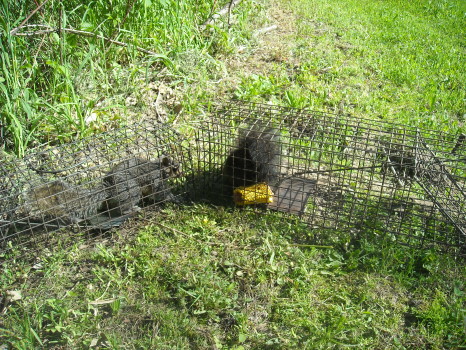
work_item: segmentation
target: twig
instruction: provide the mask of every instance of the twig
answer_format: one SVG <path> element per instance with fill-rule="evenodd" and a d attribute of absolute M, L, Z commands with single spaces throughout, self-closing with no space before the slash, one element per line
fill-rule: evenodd
<path fill-rule="evenodd" d="M 227 25 L 229 29 L 230 27 L 230 23 L 231 15 L 232 5 L 234 0 L 230 0 L 230 2 L 228 8 L 228 14 Z"/>
<path fill-rule="evenodd" d="M 33 61 L 35 66 L 37 63 L 37 58 L 42 47 L 45 41 L 45 36 L 43 36 L 35 52 Z M 29 77 L 31 77 L 33 73 L 33 70 L 30 70 L 29 75 Z"/>
<path fill-rule="evenodd" d="M 120 23 L 121 24 L 118 24 L 119 29 L 121 29 L 124 25 L 132 8 L 133 8 L 135 1 L 136 0 L 127 0 L 126 6 L 126 10 L 125 15 Z M 110 41 L 111 40 L 115 39 L 117 31 L 115 29 L 109 37 Z"/>
<path fill-rule="evenodd" d="M 253 34 L 253 37 L 256 37 L 260 35 L 276 29 L 279 27 L 276 25 L 272 25 L 270 26 L 256 30 Z"/>
<path fill-rule="evenodd" d="M 14 36 L 19 29 L 22 28 L 25 23 L 39 10 L 50 0 L 45 0 L 42 4 L 37 7 L 23 20 L 19 26 L 11 30 L 10 33 L 11 36 Z"/>
<path fill-rule="evenodd" d="M 31 25 L 27 25 L 20 27 L 23 28 L 47 28 L 43 30 L 37 30 L 35 31 L 18 33 L 16 32 L 19 27 L 12 30 L 10 33 L 13 36 L 28 36 L 44 34 L 52 33 L 58 31 L 47 25 L 37 24 L 29 24 Z M 11 32 L 15 31 L 15 33 Z"/>
<path fill-rule="evenodd" d="M 242 0 L 232 0 L 219 11 L 213 15 L 206 21 L 201 25 L 201 29 L 205 29 L 207 26 L 212 24 L 220 17 L 226 14 L 231 12 L 231 10 L 239 4 Z"/>
<path fill-rule="evenodd" d="M 157 113 L 157 117 L 160 122 L 165 122 L 161 120 L 162 118 L 162 116 L 160 112 L 159 111 L 159 107 L 158 109 L 160 102 L 161 98 L 160 85 L 159 87 L 157 97 L 154 104 L 156 115 Z"/>
<path fill-rule="evenodd" d="M 34 2 L 36 6 L 40 6 L 40 2 L 39 4 L 38 0 L 34 0 Z M 43 17 L 44 12 L 42 8 L 41 11 L 40 11 Z"/>
<path fill-rule="evenodd" d="M 63 65 L 63 33 L 62 29 L 63 23 L 62 24 L 63 10 L 62 1 L 60 0 L 59 3 L 59 16 L 58 33 L 59 39 L 60 59 L 60 64 Z"/>
<path fill-rule="evenodd" d="M 98 299 L 94 301 L 89 302 L 89 305 L 96 306 L 100 305 L 104 305 L 109 304 L 114 302 L 119 299 L 111 298 L 113 299 L 98 300 Z"/>
<path fill-rule="evenodd" d="M 91 32 L 80 30 L 73 29 L 69 28 L 62 28 L 62 31 L 74 34 L 92 37 L 106 41 L 116 45 L 128 48 L 131 46 L 120 41 L 110 39 L 101 35 Z M 30 36 L 47 34 L 57 32 L 57 29 L 44 25 L 27 25 L 22 28 L 41 27 L 46 29 L 37 31 L 17 33 L 19 27 L 12 30 L 10 33 L 14 32 L 11 36 Z M 137 46 L 134 46 L 136 50 L 149 55 L 159 56 L 162 57 L 163 55 L 154 52 Z"/>
<path fill-rule="evenodd" d="M 127 7 L 125 15 L 123 19 L 119 25 L 120 30 L 124 25 L 127 19 L 129 14 L 133 7 L 135 2 L 135 0 L 128 0 L 127 5 Z M 130 3 L 131 1 L 131 5 Z"/>

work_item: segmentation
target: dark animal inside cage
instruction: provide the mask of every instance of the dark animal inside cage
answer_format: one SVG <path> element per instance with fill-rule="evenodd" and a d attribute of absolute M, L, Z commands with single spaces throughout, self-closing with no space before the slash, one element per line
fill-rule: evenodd
<path fill-rule="evenodd" d="M 263 182 L 273 185 L 277 182 L 280 169 L 281 147 L 279 132 L 278 130 L 259 126 L 255 126 L 245 130 L 241 130 L 237 146 L 232 150 L 225 161 L 222 173 L 225 186 L 231 189 L 242 186 L 248 186 Z"/>
<path fill-rule="evenodd" d="M 199 129 L 197 151 L 199 178 L 197 195 L 217 203 L 243 206 L 250 204 L 300 216 L 315 234 L 324 231 L 359 233 L 364 231 L 379 235 L 389 235 L 403 244 L 418 247 L 440 246 L 444 248 L 463 249 L 466 244 L 466 145 L 462 136 L 417 129 L 378 120 L 372 120 L 256 104 L 234 103 L 225 108 L 215 111 L 213 118 Z"/>
<path fill-rule="evenodd" d="M 174 202 L 179 202 L 178 198 L 172 193 L 167 183 L 167 179 L 173 178 L 181 176 L 180 163 L 170 156 L 163 155 L 154 161 L 150 161 L 139 158 L 131 158 L 121 162 L 111 169 L 111 171 L 105 175 L 103 182 L 106 196 L 105 204 L 110 211 L 113 208 L 117 209 L 121 215 L 130 214 L 140 210 L 138 204 L 142 201 L 148 201 L 155 203 L 159 201 L 168 200 Z"/>
<path fill-rule="evenodd" d="M 179 202 L 181 197 L 186 193 L 185 180 L 181 171 L 181 164 L 188 170 L 190 159 L 183 159 L 190 153 L 181 147 L 180 136 L 170 127 L 161 125 L 151 126 L 141 124 L 97 135 L 72 143 L 32 152 L 23 159 L 19 160 L 4 161 L 2 165 L 0 212 L 0 246 L 6 247 L 7 242 L 15 242 L 15 246 L 37 241 L 40 237 L 46 240 L 48 235 L 60 229 L 66 229 L 81 233 L 92 232 L 101 232 L 116 227 L 139 211 L 143 207 L 152 207 L 165 202 Z"/>

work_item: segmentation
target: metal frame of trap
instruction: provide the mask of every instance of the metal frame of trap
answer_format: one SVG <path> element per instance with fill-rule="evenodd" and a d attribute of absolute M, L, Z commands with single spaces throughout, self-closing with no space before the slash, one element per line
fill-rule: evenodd
<path fill-rule="evenodd" d="M 89 189 L 96 185 L 113 165 L 132 156 L 153 158 L 167 152 L 177 158 L 182 165 L 185 176 L 173 182 L 172 187 L 176 193 L 193 201 L 207 201 L 218 205 L 233 206 L 230 193 L 222 186 L 222 167 L 226 158 L 235 145 L 239 130 L 260 125 L 273 127 L 280 132 L 282 153 L 279 182 L 275 187 L 273 203 L 268 205 L 268 211 L 279 211 L 301 219 L 308 227 L 314 240 L 322 239 L 322 232 L 348 233 L 355 237 L 364 233 L 388 235 L 402 244 L 418 248 L 438 247 L 452 250 L 461 255 L 465 254 L 466 236 L 466 144 L 464 135 L 456 135 L 406 126 L 384 121 L 259 104 L 234 102 L 215 109 L 202 121 L 176 127 L 184 130 L 183 137 L 170 125 L 136 124 L 55 147 L 48 146 L 32 151 L 23 159 L 2 160 L 0 188 L 0 249 L 7 251 L 13 247 L 47 245 L 51 234 L 59 230 L 84 233 L 102 232 L 120 225 L 124 218 L 90 218 L 76 226 L 47 218 L 34 218 L 18 214 L 25 188 L 30 188 L 59 177 L 79 189 Z M 152 203 L 147 207 L 156 207 L 161 203 Z"/>

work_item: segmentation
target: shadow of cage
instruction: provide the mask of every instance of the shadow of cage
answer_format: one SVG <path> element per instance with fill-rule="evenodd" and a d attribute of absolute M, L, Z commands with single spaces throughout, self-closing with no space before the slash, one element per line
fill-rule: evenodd
<path fill-rule="evenodd" d="M 354 117 L 272 106 L 237 102 L 216 110 L 204 121 L 196 121 L 196 127 L 188 126 L 184 130 L 195 130 L 182 137 L 172 126 L 139 124 L 97 135 L 70 144 L 33 150 L 22 160 L 2 160 L 0 190 L 0 249 L 5 251 L 13 247 L 47 241 L 49 235 L 59 230 L 77 233 L 101 233 L 115 228 L 144 208 L 154 208 L 167 201 L 187 204 L 197 201 L 231 207 L 249 204 L 263 212 L 282 212 L 307 224 L 311 236 L 318 240 L 320 232 L 349 233 L 356 237 L 362 233 L 390 236 L 402 244 L 418 248 L 445 248 L 464 256 L 466 243 L 466 144 L 464 135 L 455 135 L 408 127 L 379 120 L 368 120 Z"/>

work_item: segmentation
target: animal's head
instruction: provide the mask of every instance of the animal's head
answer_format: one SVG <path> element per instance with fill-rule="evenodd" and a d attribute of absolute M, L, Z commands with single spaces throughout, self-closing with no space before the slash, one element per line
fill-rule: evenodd
<path fill-rule="evenodd" d="M 180 163 L 176 160 L 171 157 L 172 156 L 167 156 L 163 155 L 160 159 L 162 167 L 163 175 L 164 178 L 173 177 L 178 177 L 182 176 L 182 173 Z"/>

